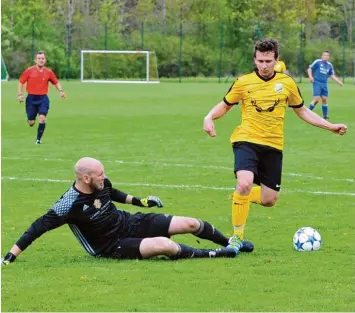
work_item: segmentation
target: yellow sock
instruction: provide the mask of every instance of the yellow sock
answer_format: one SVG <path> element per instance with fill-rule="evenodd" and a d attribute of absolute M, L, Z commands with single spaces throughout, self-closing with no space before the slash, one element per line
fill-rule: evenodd
<path fill-rule="evenodd" d="M 257 187 L 253 187 L 250 194 L 249 195 L 249 201 L 253 203 L 259 204 L 263 203 L 261 201 L 261 187 L 259 186 L 255 186 Z"/>
<path fill-rule="evenodd" d="M 234 229 L 234 234 L 237 235 L 242 239 L 244 238 L 244 230 L 249 211 L 249 195 L 245 196 L 242 196 L 235 192 L 234 192 L 233 196 L 232 207 L 232 221 Z"/>

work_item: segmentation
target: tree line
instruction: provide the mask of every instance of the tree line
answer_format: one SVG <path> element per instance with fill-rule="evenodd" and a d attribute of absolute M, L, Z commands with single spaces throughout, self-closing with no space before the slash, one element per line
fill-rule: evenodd
<path fill-rule="evenodd" d="M 234 75 L 248 71 L 252 68 L 252 46 L 257 39 L 267 36 L 279 39 L 281 46 L 281 57 L 295 75 L 304 75 L 308 64 L 318 57 L 325 48 L 332 52 L 332 61 L 339 75 L 353 76 L 354 69 L 354 44 L 355 0 L 216 0 L 2 0 L 2 54 L 12 78 L 18 77 L 22 70 L 33 63 L 33 58 L 35 50 L 44 50 L 48 57 L 48 65 L 53 68 L 59 77 L 76 78 L 80 77 L 80 50 L 85 49 L 136 50 L 145 50 L 156 51 L 159 75 L 164 77 L 191 76 L 223 76 Z M 104 71 L 115 71 L 114 65 Z"/>

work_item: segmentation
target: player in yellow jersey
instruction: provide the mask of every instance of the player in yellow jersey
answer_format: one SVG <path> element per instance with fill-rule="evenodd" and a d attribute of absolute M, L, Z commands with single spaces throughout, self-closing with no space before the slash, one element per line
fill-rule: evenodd
<path fill-rule="evenodd" d="M 281 185 L 284 116 L 287 108 L 291 107 L 299 118 L 310 124 L 333 132 L 343 136 L 347 130 L 347 126 L 343 124 L 333 124 L 323 119 L 303 105 L 303 100 L 295 81 L 289 76 L 283 73 L 275 72 L 274 68 L 279 54 L 279 45 L 277 40 L 265 38 L 256 43 L 254 47 L 254 60 L 256 67 L 255 71 L 237 78 L 223 99 L 207 115 L 204 120 L 204 130 L 212 137 L 216 136 L 215 126 L 213 121 L 224 116 L 228 111 L 241 101 L 242 120 L 241 125 L 236 127 L 230 138 L 233 148 L 235 159 L 234 171 L 237 179 L 237 184 L 233 195 L 232 210 L 232 220 L 234 228 L 234 237 L 237 242 L 244 239 L 244 230 L 249 211 L 250 202 L 256 203 L 268 207 L 274 206 L 278 198 Z M 253 188 L 253 183 L 258 185 Z"/>
<path fill-rule="evenodd" d="M 285 63 L 278 58 L 277 62 L 274 67 L 275 72 L 285 73 L 288 74 L 288 73 Z"/>

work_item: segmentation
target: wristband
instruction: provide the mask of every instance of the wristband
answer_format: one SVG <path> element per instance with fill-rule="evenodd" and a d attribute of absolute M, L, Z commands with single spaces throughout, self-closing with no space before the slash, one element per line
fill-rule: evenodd
<path fill-rule="evenodd" d="M 133 197 L 132 199 L 132 203 L 131 201 L 132 205 L 133 205 L 141 207 L 143 207 L 143 206 L 139 198 Z"/>
<path fill-rule="evenodd" d="M 16 257 L 15 255 L 10 252 L 8 252 L 4 258 L 4 261 L 7 261 L 11 263 L 15 261 Z"/>

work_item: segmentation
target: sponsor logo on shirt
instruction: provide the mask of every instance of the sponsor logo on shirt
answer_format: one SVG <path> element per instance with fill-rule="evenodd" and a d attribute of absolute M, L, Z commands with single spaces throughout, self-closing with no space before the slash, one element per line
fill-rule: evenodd
<path fill-rule="evenodd" d="M 276 83 L 274 87 L 276 92 L 281 93 L 283 90 L 283 84 L 281 83 Z"/>
<path fill-rule="evenodd" d="M 99 199 L 95 199 L 93 204 L 96 209 L 100 209 L 102 205 L 101 201 Z"/>

